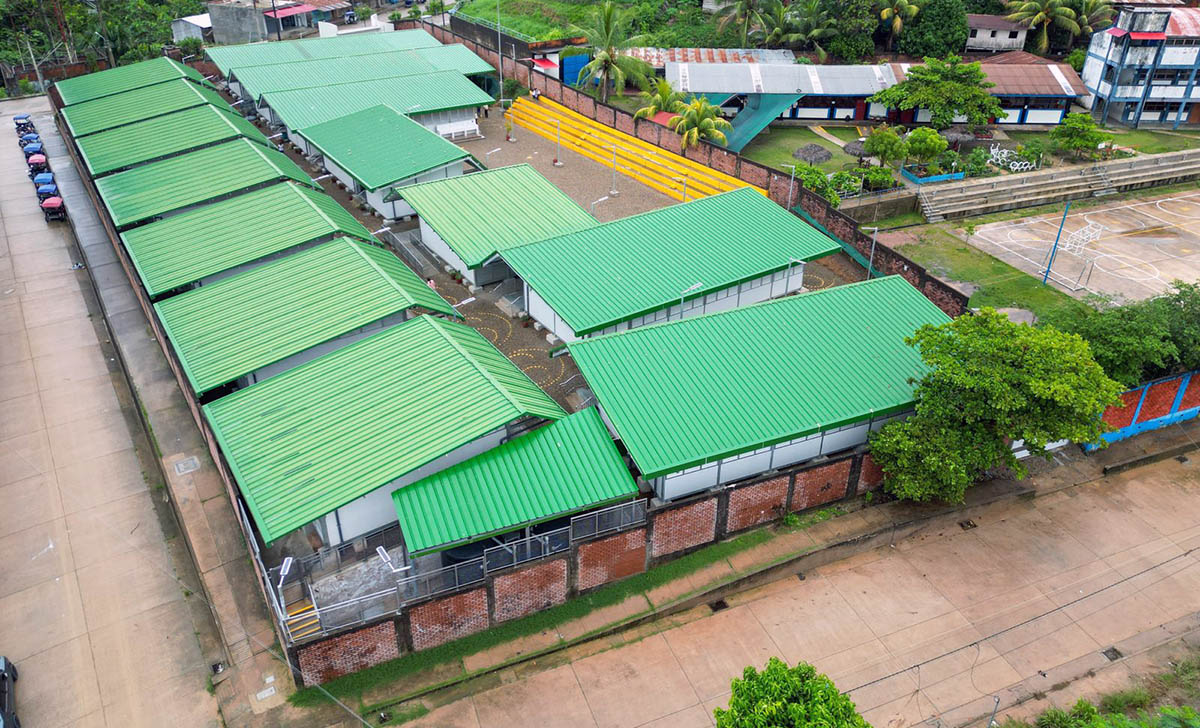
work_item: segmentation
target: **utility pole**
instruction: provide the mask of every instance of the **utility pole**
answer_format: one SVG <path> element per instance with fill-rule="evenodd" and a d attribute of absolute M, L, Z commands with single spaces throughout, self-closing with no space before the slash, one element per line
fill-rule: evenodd
<path fill-rule="evenodd" d="M 109 39 L 106 24 L 104 18 L 102 5 L 104 0 L 94 0 L 96 9 L 100 35 L 104 43 L 109 66 L 109 68 L 116 68 L 116 60 L 113 52 L 112 45 Z"/>
<path fill-rule="evenodd" d="M 57 22 L 62 40 L 67 52 L 67 57 L 69 62 L 75 62 L 77 58 L 64 23 L 64 17 L 60 2 L 60 0 L 53 0 L 54 10 L 54 15 Z"/>
<path fill-rule="evenodd" d="M 25 38 L 27 49 L 38 80 L 39 89 L 44 92 L 46 90 L 44 80 L 40 68 L 40 66 L 34 54 L 28 35 Z"/>

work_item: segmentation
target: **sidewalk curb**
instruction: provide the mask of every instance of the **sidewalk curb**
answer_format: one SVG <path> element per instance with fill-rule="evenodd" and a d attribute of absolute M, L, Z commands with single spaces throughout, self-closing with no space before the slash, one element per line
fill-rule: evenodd
<path fill-rule="evenodd" d="M 956 526 L 960 521 L 974 517 L 995 504 L 1007 501 L 1031 500 L 1092 483 L 1102 476 L 1041 489 L 1026 485 L 992 495 L 971 504 L 944 508 L 925 516 L 897 522 L 784 558 L 640 614 L 542 649 L 530 652 L 497 664 L 366 707 L 371 710 L 389 707 L 422 698 L 519 665 L 526 664 L 598 639 L 602 639 L 777 580 L 793 573 L 797 574 L 911 537 L 923 530 Z"/>
<path fill-rule="evenodd" d="M 1180 456 L 1192 451 L 1200 449 L 1200 442 L 1192 442 L 1165 450 L 1136 457 L 1110 465 L 1104 466 L 1103 471 L 1104 475 L 1116 474 L 1145 465 Z"/>

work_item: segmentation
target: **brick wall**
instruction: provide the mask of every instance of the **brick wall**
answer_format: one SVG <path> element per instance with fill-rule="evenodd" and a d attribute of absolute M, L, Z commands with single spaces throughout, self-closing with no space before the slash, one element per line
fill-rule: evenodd
<path fill-rule="evenodd" d="M 653 514 L 651 553 L 653 559 L 712 541 L 715 537 L 717 506 L 716 498 L 710 497 L 685 506 L 663 511 Z"/>
<path fill-rule="evenodd" d="M 577 552 L 576 588 L 580 591 L 588 590 L 612 581 L 627 577 L 645 570 L 646 552 L 646 529 L 643 527 L 610 536 L 580 545 Z"/>
<path fill-rule="evenodd" d="M 1108 407 L 1103 416 L 1104 422 L 1114 429 L 1118 429 L 1128 426 L 1132 423 L 1142 391 L 1141 389 L 1123 392 L 1120 396 L 1122 403 L 1118 406 Z"/>
<path fill-rule="evenodd" d="M 748 486 L 729 491 L 726 527 L 726 532 L 734 532 L 780 518 L 786 506 L 790 477 L 785 475 Z"/>
<path fill-rule="evenodd" d="M 493 582 L 494 608 L 494 618 L 497 623 L 518 618 L 565 602 L 568 590 L 568 572 L 566 559 L 557 559 L 497 576 Z"/>
<path fill-rule="evenodd" d="M 1200 407 L 1200 373 L 1193 373 L 1190 379 L 1189 385 L 1181 401 L 1180 410 L 1185 410 L 1197 407 Z"/>
<path fill-rule="evenodd" d="M 481 588 L 435 600 L 412 608 L 409 613 L 410 626 L 413 648 L 417 650 L 426 649 L 481 631 L 489 626 L 487 590 Z"/>
<path fill-rule="evenodd" d="M 387 621 L 298 649 L 298 660 L 304 684 L 313 685 L 327 682 L 335 678 L 400 657 L 394 621 Z"/>
<path fill-rule="evenodd" d="M 1138 418 L 1139 422 L 1150 420 L 1170 414 L 1182 378 L 1177 377 L 1150 385 L 1143 401 L 1141 412 Z"/>
<path fill-rule="evenodd" d="M 865 454 L 861 460 L 857 491 L 860 493 L 874 490 L 881 486 L 883 482 L 883 471 L 870 454 Z"/>
<path fill-rule="evenodd" d="M 846 497 L 852 462 L 852 457 L 840 461 L 816 467 L 796 473 L 791 508 L 792 512 L 820 506 Z"/>

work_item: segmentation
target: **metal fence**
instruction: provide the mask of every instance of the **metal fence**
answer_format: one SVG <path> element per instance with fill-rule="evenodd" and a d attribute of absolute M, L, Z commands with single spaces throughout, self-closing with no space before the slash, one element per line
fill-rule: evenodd
<path fill-rule="evenodd" d="M 572 542 L 622 530 L 646 522 L 647 499 L 640 499 L 572 517 L 570 526 Z"/>

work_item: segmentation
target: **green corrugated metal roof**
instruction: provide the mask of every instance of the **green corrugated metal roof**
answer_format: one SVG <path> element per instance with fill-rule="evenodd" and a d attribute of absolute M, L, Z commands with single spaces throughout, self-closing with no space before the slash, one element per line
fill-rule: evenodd
<path fill-rule="evenodd" d="M 901 411 L 912 405 L 912 383 L 925 372 L 918 352 L 903 341 L 922 325 L 946 323 L 950 319 L 901 277 L 891 276 L 799 295 L 742 308 L 575 342 L 567 347 L 644 478 L 652 478 L 887 413 Z"/>
<path fill-rule="evenodd" d="M 453 70 L 468 76 L 491 73 L 496 73 L 495 68 L 471 51 L 463 44 L 450 44 L 418 49 L 414 51 L 432 65 L 435 70 Z"/>
<path fill-rule="evenodd" d="M 136 89 L 65 107 L 62 113 L 73 135 L 78 137 L 206 104 L 225 110 L 232 109 L 216 91 L 186 79 L 178 79 Z"/>
<path fill-rule="evenodd" d="M 434 37 L 425 31 L 420 29 L 393 32 L 344 35 L 326 38 L 315 38 L 278 42 L 270 42 L 207 48 L 206 52 L 224 76 L 228 76 L 230 70 L 242 67 L 268 65 L 335 57 L 367 55 L 441 45 Z"/>
<path fill-rule="evenodd" d="M 679 303 L 681 292 L 699 282 L 703 285 L 686 295 L 694 298 L 786 268 L 792 259 L 807 261 L 831 254 L 840 249 L 836 242 L 749 187 L 624 218 L 551 239 L 501 251 L 506 261 L 580 336 Z"/>
<path fill-rule="evenodd" d="M 340 238 L 157 303 L 155 307 L 195 393 L 200 394 L 371 323 L 415 306 L 456 316 L 460 315 L 400 260 L 387 251 L 363 242 Z"/>
<path fill-rule="evenodd" d="M 514 439 L 480 455 L 393 492 L 393 499 L 409 554 L 447 547 L 456 543 L 469 542 L 605 504 L 632 499 L 639 491 L 596 409 L 588 408 Z"/>
<path fill-rule="evenodd" d="M 380 105 L 309 127 L 301 132 L 323 155 L 355 178 L 365 189 L 374 190 L 469 157 L 466 151 L 388 106 Z M 388 140 L 387 144 L 379 144 L 380 139 Z"/>
<path fill-rule="evenodd" d="M 346 56 L 268 65 L 244 66 L 233 70 L 232 75 L 242 87 L 243 97 L 257 100 L 263 93 L 317 87 L 336 84 L 429 73 L 437 71 L 455 71 L 467 76 L 495 72 L 491 66 L 462 45 L 450 45 L 358 56 Z"/>
<path fill-rule="evenodd" d="M 203 76 L 194 69 L 167 58 L 163 57 L 59 81 L 54 84 L 65 106 L 180 78 L 188 78 L 204 84 Z"/>
<path fill-rule="evenodd" d="M 315 88 L 275 92 L 263 95 L 265 102 L 290 130 L 295 131 L 379 104 L 385 104 L 411 115 L 468 107 L 486 106 L 495 100 L 460 73 L 449 71 L 426 74 L 339 84 Z"/>
<path fill-rule="evenodd" d="M 291 182 L 286 182 L 191 210 L 172 217 L 123 232 L 121 237 L 149 294 L 153 296 L 311 241 L 340 234 L 371 241 L 370 232 L 331 197 Z"/>
<path fill-rule="evenodd" d="M 472 268 L 481 265 L 499 251 L 596 225 L 596 221 L 581 207 L 526 163 L 400 188 L 396 191 L 463 261 Z"/>
<path fill-rule="evenodd" d="M 139 164 L 175 155 L 239 137 L 243 137 L 265 145 L 269 142 L 254 126 L 240 116 L 206 105 L 85 136 L 77 140 L 80 152 L 94 177 Z"/>
<path fill-rule="evenodd" d="M 96 180 L 98 191 L 116 225 L 120 228 L 175 210 L 226 196 L 242 190 L 258 187 L 270 182 L 290 179 L 317 188 L 306 173 L 284 154 L 244 138 L 234 140 L 114 174 Z"/>
<path fill-rule="evenodd" d="M 560 408 L 475 329 L 428 316 L 421 316 L 209 404 L 203 408 L 264 540 L 270 542 L 509 423 L 527 416 L 555 419 L 565 416 Z"/>
<path fill-rule="evenodd" d="M 232 74 L 243 90 L 243 98 L 256 100 L 265 93 L 317 87 L 382 78 L 406 76 L 433 72 L 437 69 L 414 51 L 400 51 L 373 55 L 351 56 L 260 66 L 245 66 L 235 69 Z"/>

